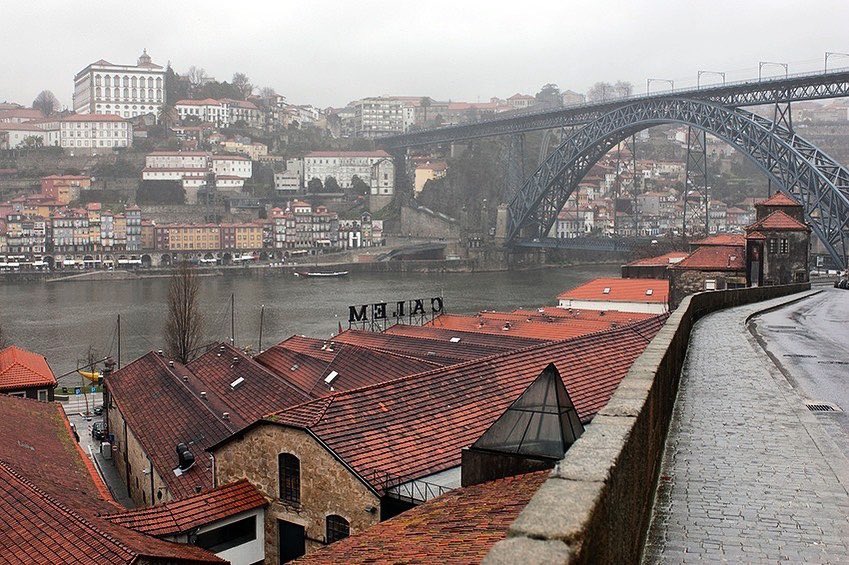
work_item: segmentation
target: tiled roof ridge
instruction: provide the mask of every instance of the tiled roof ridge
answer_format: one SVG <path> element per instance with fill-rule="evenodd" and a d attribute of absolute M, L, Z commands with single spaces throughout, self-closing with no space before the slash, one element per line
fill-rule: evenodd
<path fill-rule="evenodd" d="M 779 218 L 783 217 L 795 224 L 799 228 L 788 228 L 791 229 L 804 229 L 809 230 L 810 228 L 806 225 L 788 214 L 782 210 L 775 210 L 762 219 L 746 227 L 747 232 L 751 230 L 757 230 L 763 228 L 767 221 L 774 217 Z M 787 227 L 782 229 L 788 229 Z"/>
<path fill-rule="evenodd" d="M 134 556 L 138 556 L 138 552 L 131 549 L 126 545 L 98 527 L 77 512 L 43 491 L 17 471 L 15 467 L 3 460 L 0 460 L 0 466 L 18 482 L 37 496 L 56 508 L 61 512 L 70 518 L 82 524 L 110 542 L 118 546 L 127 553 Z"/>
<path fill-rule="evenodd" d="M 524 348 L 503 352 L 446 366 L 439 367 L 426 371 L 403 376 L 386 381 L 344 391 L 336 392 L 320 399 L 292 406 L 273 413 L 267 416 L 283 416 L 288 412 L 296 409 L 305 407 L 311 403 L 324 400 L 328 401 L 318 418 L 314 417 L 309 427 L 314 425 L 319 421 L 333 400 L 349 395 L 378 388 L 408 380 L 419 379 L 449 368 L 453 370 L 462 369 L 468 366 L 480 363 L 491 363 L 501 358 L 522 353 L 526 353 L 535 349 L 540 349 L 553 343 L 588 341 L 606 333 L 615 332 L 633 326 L 651 325 L 659 317 L 669 317 L 669 312 L 653 317 L 622 324 L 614 328 L 607 328 L 594 332 L 560 340 L 551 340 L 534 344 Z"/>
<path fill-rule="evenodd" d="M 236 353 L 243 358 L 248 360 L 252 365 L 250 366 L 258 368 L 263 372 L 276 380 L 281 382 L 294 393 L 305 397 L 305 399 L 310 399 L 307 395 L 292 383 L 278 374 L 272 371 L 253 357 L 233 346 L 223 341 L 218 343 L 205 354 L 214 353 L 215 349 L 223 346 Z M 191 371 L 190 365 L 199 359 L 203 357 L 203 354 L 190 362 L 185 366 Z M 229 406 L 229 403 L 222 399 L 221 401 Z"/>
<path fill-rule="evenodd" d="M 199 404 L 217 420 L 222 423 L 227 430 L 231 434 L 235 431 L 231 425 L 231 422 L 223 420 L 219 414 L 215 412 L 209 404 L 208 396 L 213 396 L 216 402 L 226 405 L 218 396 L 207 391 L 207 401 L 201 398 L 184 382 L 180 375 L 177 375 L 165 360 L 165 358 L 155 354 L 156 360 L 178 384 L 184 388 Z M 182 365 L 190 374 L 191 372 L 186 365 Z"/>
<path fill-rule="evenodd" d="M 287 347 L 285 344 L 291 340 L 296 339 L 304 339 L 328 342 L 333 340 L 329 339 L 321 340 L 321 338 L 314 338 L 305 336 L 298 334 L 292 334 L 291 336 L 271 347 L 279 347 L 295 353 L 300 354 L 325 363 L 331 363 L 332 361 L 328 361 L 317 354 L 308 349 L 298 350 L 291 347 Z M 333 360 L 338 356 L 338 351 L 333 351 Z M 324 352 L 327 353 L 326 349 Z"/>
<path fill-rule="evenodd" d="M 0 374 L 2 374 L 17 363 L 33 373 L 40 375 L 40 372 L 21 359 L 17 353 L 24 353 L 26 357 L 30 355 L 40 357 L 44 360 L 49 369 L 50 367 L 46 357 L 38 353 L 30 351 L 13 344 L 1 349 L 0 348 L 0 353 L 12 350 L 16 353 L 13 356 L 13 362 L 6 369 L 0 370 Z"/>

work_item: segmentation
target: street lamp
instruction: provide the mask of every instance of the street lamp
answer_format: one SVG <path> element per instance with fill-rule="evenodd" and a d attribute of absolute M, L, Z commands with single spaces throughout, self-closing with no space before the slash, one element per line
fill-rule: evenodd
<path fill-rule="evenodd" d="M 648 78 L 646 82 L 646 94 L 649 95 L 650 93 L 650 86 L 652 82 L 661 82 L 669 84 L 672 90 L 674 91 L 674 81 L 669 79 L 653 78 Z"/>
<path fill-rule="evenodd" d="M 776 66 L 783 67 L 785 71 L 785 78 L 788 78 L 789 74 L 789 68 L 787 63 L 775 62 L 759 62 L 758 81 L 761 81 L 762 77 L 762 71 L 763 67 L 768 66 Z"/>
<path fill-rule="evenodd" d="M 828 61 L 831 56 L 849 57 L 849 54 L 845 53 L 837 52 L 825 52 L 824 68 L 824 72 L 828 72 Z"/>
<path fill-rule="evenodd" d="M 721 77 L 723 86 L 726 82 L 726 72 L 721 72 L 705 70 L 699 70 L 697 78 L 697 88 L 700 88 L 700 82 L 702 75 L 713 75 Z"/>

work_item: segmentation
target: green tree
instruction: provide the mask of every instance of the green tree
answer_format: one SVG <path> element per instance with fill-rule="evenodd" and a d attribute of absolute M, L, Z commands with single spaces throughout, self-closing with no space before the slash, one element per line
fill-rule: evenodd
<path fill-rule="evenodd" d="M 364 195 L 369 194 L 370 188 L 368 184 L 364 181 L 357 175 L 353 175 L 351 180 L 353 194 L 358 195 Z"/>
<path fill-rule="evenodd" d="M 166 69 L 165 74 L 165 104 L 173 107 L 177 101 L 190 98 L 190 92 L 191 84 L 188 78 L 177 74 L 169 64 Z"/>
<path fill-rule="evenodd" d="M 562 106 L 562 99 L 560 95 L 560 90 L 557 84 L 549 83 L 543 86 L 535 96 L 536 101 L 539 103 L 551 106 Z"/>
<path fill-rule="evenodd" d="M 43 147 L 43 137 L 35 135 L 31 135 L 24 138 L 21 146 L 26 149 L 35 149 Z"/>
<path fill-rule="evenodd" d="M 341 192 L 341 188 L 338 183 L 334 176 L 328 176 L 325 180 L 324 185 L 325 191 L 331 193 L 336 193 Z"/>
<path fill-rule="evenodd" d="M 323 183 L 318 177 L 314 177 L 308 181 L 307 186 L 307 191 L 310 193 L 318 193 L 323 192 Z"/>
<path fill-rule="evenodd" d="M 423 110 L 423 115 L 422 124 L 425 125 L 427 124 L 427 116 L 428 108 L 430 108 L 432 104 L 432 98 L 425 96 L 420 99 L 420 106 Z"/>
<path fill-rule="evenodd" d="M 239 90 L 243 99 L 245 99 L 252 94 L 254 88 L 246 74 L 238 72 L 233 75 L 232 82 L 232 86 Z"/>
<path fill-rule="evenodd" d="M 185 204 L 185 191 L 180 181 L 172 180 L 142 180 L 140 182 L 136 197 L 136 203 L 144 205 L 173 204 Z"/>
<path fill-rule="evenodd" d="M 158 123 L 166 132 L 175 125 L 178 119 L 178 115 L 176 110 L 173 106 L 166 103 L 160 106 L 157 118 Z"/>

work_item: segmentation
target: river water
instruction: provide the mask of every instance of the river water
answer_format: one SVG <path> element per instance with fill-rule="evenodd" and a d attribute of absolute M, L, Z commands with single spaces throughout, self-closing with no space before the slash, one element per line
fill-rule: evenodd
<path fill-rule="evenodd" d="M 485 309 L 503 310 L 556 304 L 556 296 L 565 289 L 599 276 L 617 276 L 618 267 L 611 265 L 592 265 L 546 269 L 524 272 L 409 274 L 387 273 L 355 273 L 340 279 L 301 279 L 290 276 L 265 276 L 238 274 L 201 278 L 201 299 L 206 321 L 205 341 L 228 340 L 230 335 L 230 295 L 236 293 L 236 341 L 239 346 L 258 346 L 261 306 L 266 305 L 263 329 L 263 348 L 295 334 L 326 338 L 336 331 L 340 320 L 346 328 L 349 305 L 443 296 L 447 313 L 470 313 Z M 83 359 L 90 345 L 101 356 L 117 354 L 115 335 L 117 315 L 122 314 L 122 360 L 124 364 L 151 350 L 162 348 L 162 330 L 166 309 L 167 277 L 119 281 L 5 283 L 0 286 L 0 322 L 7 340 L 46 356 L 57 376 L 77 368 L 77 359 Z"/>

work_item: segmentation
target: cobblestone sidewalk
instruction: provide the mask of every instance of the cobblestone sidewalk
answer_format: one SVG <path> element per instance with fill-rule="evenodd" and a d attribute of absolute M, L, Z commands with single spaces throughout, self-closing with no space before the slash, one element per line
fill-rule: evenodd
<path fill-rule="evenodd" d="M 845 478 L 849 463 L 804 407 L 801 397 L 794 391 L 747 330 L 745 320 L 752 313 L 793 300 L 796 295 L 717 312 L 699 321 L 693 330 L 663 460 L 658 491 L 644 555 L 644 563 L 721 562 L 760 562 L 849 563 L 849 495 Z"/>

